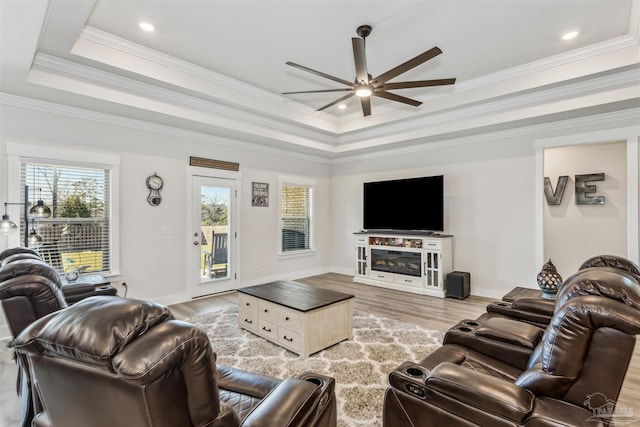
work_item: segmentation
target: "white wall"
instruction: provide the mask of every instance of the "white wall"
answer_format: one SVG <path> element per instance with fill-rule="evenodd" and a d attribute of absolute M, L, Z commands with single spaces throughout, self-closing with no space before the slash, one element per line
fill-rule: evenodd
<path fill-rule="evenodd" d="M 525 128 L 505 134 L 492 134 L 460 139 L 457 145 L 425 144 L 421 150 L 415 149 L 350 161 L 343 161 L 335 166 L 332 184 L 333 225 L 336 233 L 334 242 L 347 242 L 343 245 L 336 244 L 332 270 L 353 275 L 355 267 L 355 254 L 353 232 L 362 228 L 362 183 L 366 181 L 443 174 L 445 178 L 445 232 L 454 235 L 454 269 L 471 273 L 471 294 L 499 298 L 515 286 L 536 287 L 536 275 L 540 270 L 538 248 L 543 239 L 542 228 L 538 226 L 538 208 L 542 204 L 537 198 L 537 176 L 543 176 L 542 165 L 537 158 L 537 141 L 551 139 L 555 142 L 570 140 L 585 132 L 608 133 L 612 130 L 632 128 L 633 136 L 638 133 L 637 120 L 612 120 L 608 122 L 594 118 L 593 122 L 581 119 L 552 126 L 542 125 Z M 630 249 L 622 254 L 637 262 L 637 235 L 629 235 Z M 574 272 L 585 258 L 603 253 L 596 244 L 592 253 L 579 262 L 569 261 L 567 269 Z M 637 171 L 640 155 L 635 142 L 635 158 L 630 163 L 635 170 L 629 175 L 638 178 Z M 628 194 L 629 199 L 635 198 L 633 212 L 637 223 L 638 194 Z M 627 239 L 618 235 L 617 245 L 627 245 Z M 407 208 L 420 208 L 417 203 L 408 202 Z M 639 233 L 636 225 L 634 233 Z"/>
<path fill-rule="evenodd" d="M 325 231 L 330 228 L 330 166 L 326 162 L 249 150 L 241 143 L 213 139 L 157 126 L 140 126 L 129 120 L 122 126 L 3 105 L 0 118 L 2 125 L 0 139 L 0 202 L 5 202 L 7 193 L 6 170 L 6 142 L 112 153 L 120 155 L 120 253 L 121 277 L 114 278 L 115 282 L 127 281 L 130 297 L 153 299 L 166 304 L 186 300 L 188 293 L 186 287 L 186 253 L 190 244 L 187 231 L 188 221 L 187 167 L 190 155 L 239 163 L 242 176 L 241 227 L 239 234 L 241 252 L 238 272 L 242 285 L 257 284 L 276 279 L 289 279 L 328 271 L 331 235 Z M 278 173 L 315 179 L 317 200 L 315 215 L 318 229 L 315 255 L 290 258 L 278 258 L 277 211 Z M 146 201 L 148 191 L 145 185 L 145 178 L 155 171 L 164 178 L 163 201 L 158 207 L 151 207 Z M 271 202 L 268 208 L 250 207 L 251 181 L 270 182 Z M 174 234 L 162 234 L 162 226 L 173 226 Z"/>
<path fill-rule="evenodd" d="M 338 238 L 349 242 L 336 257 L 335 269 L 353 274 L 355 254 L 353 232 L 362 228 L 362 183 L 368 181 L 443 174 L 445 178 L 445 233 L 453 234 L 454 270 L 471 272 L 471 294 L 498 297 L 517 285 L 534 286 L 536 272 L 532 260 L 534 256 L 534 151 L 531 139 L 521 138 L 500 139 L 445 148 L 429 149 L 351 163 L 343 163 L 335 167 L 332 187 L 333 225 L 341 234 Z M 406 207 L 393 207 L 399 209 L 423 209 L 421 200 L 407 201 Z"/>
<path fill-rule="evenodd" d="M 626 141 L 601 144 L 591 144 L 566 147 L 548 148 L 544 150 L 544 176 L 549 177 L 555 191 L 559 176 L 567 175 L 569 179 L 560 205 L 550 205 L 544 200 L 544 249 L 545 259 L 551 259 L 563 278 L 568 278 L 583 261 L 594 255 L 605 254 L 627 257 L 627 178 Z M 595 196 L 605 196 L 605 205 L 576 205 L 575 182 L 576 174 L 604 173 L 604 180 L 588 183 L 596 187 Z"/>

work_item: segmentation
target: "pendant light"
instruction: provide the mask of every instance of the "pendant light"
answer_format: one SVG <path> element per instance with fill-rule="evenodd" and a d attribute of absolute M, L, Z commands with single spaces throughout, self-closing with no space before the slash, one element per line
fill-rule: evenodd
<path fill-rule="evenodd" d="M 11 232 L 17 230 L 18 227 L 16 223 L 11 220 L 7 212 L 7 205 L 10 203 L 5 203 L 5 211 L 0 222 L 0 233 L 3 235 L 7 235 Z"/>
<path fill-rule="evenodd" d="M 37 249 L 41 246 L 43 242 L 43 238 L 37 233 L 34 226 L 33 225 L 29 233 L 27 241 L 27 246 L 31 248 Z"/>
<path fill-rule="evenodd" d="M 29 215 L 35 218 L 49 218 L 51 215 L 51 209 L 45 205 L 42 199 L 42 190 L 43 189 L 39 188 L 39 198 L 35 205 L 29 210 Z M 33 185 L 37 184 L 36 183 L 36 168 L 37 167 L 33 166 Z"/>

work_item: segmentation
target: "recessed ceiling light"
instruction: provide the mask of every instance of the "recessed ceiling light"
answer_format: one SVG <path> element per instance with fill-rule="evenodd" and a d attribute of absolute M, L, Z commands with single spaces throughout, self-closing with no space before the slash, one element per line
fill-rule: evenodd
<path fill-rule="evenodd" d="M 339 104 L 338 107 L 340 109 L 346 109 L 346 104 Z"/>
<path fill-rule="evenodd" d="M 147 22 L 140 22 L 139 24 L 139 28 L 147 32 L 151 32 L 155 30 L 155 28 L 151 23 Z"/>
<path fill-rule="evenodd" d="M 578 31 L 574 30 L 572 31 L 570 31 L 563 34 L 562 37 L 563 40 L 571 40 L 577 37 L 579 33 Z"/>

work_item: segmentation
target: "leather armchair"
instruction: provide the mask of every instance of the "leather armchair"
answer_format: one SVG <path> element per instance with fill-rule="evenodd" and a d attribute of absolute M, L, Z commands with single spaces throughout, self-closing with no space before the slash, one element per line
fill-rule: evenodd
<path fill-rule="evenodd" d="M 63 284 L 60 279 L 59 274 L 55 273 L 55 275 L 51 275 L 51 279 L 55 281 L 63 292 L 65 300 L 68 304 L 72 304 L 90 296 L 103 295 L 117 295 L 117 289 L 109 285 L 95 285 L 81 282 L 67 283 Z M 31 261 L 39 261 L 47 264 L 36 251 L 30 248 L 22 247 L 17 247 L 4 250 L 0 254 L 0 269 L 4 269 L 4 267 L 14 262 Z M 56 271 L 52 267 L 52 271 Z M 3 277 L 7 277 L 6 273 Z"/>
<path fill-rule="evenodd" d="M 465 332 L 472 337 L 466 344 L 449 342 L 419 362 L 404 362 L 390 374 L 385 397 L 383 418 L 385 427 L 416 426 L 589 426 L 606 425 L 609 420 L 593 416 L 590 397 L 600 393 L 612 402 L 617 399 L 635 346 L 635 337 L 640 331 L 640 285 L 632 275 L 615 269 L 591 268 L 581 272 L 581 283 L 571 296 L 569 289 L 558 295 L 562 304 L 557 307 L 550 323 L 536 344 L 538 336 L 534 325 L 502 318 L 494 325 L 485 326 L 484 335 L 479 338 L 474 333 L 484 325 L 467 325 Z M 511 327 L 504 329 L 505 322 Z M 526 363 L 521 362 L 527 354 Z"/>
<path fill-rule="evenodd" d="M 555 300 L 546 300 L 539 298 L 519 298 L 511 302 L 498 301 L 491 303 L 487 306 L 487 317 L 506 317 L 523 321 L 544 328 L 548 325 L 552 317 L 557 304 L 558 296 Z M 631 261 L 623 257 L 608 255 L 599 255 L 590 258 L 583 262 L 579 268 L 577 274 L 586 269 L 600 267 L 615 269 L 629 274 L 636 278 L 640 282 L 640 267 Z M 575 275 L 569 278 L 562 284 L 561 289 L 571 282 L 575 281 Z"/>
<path fill-rule="evenodd" d="M 97 297 L 88 298 L 68 308 L 42 318 L 29 326 L 15 341 L 15 349 L 22 363 L 27 366 L 33 380 L 35 417 L 32 425 L 38 427 L 112 427 L 251 426 L 284 426 L 335 427 L 337 422 L 333 378 L 307 373 L 298 378 L 280 380 L 215 364 L 216 356 L 205 333 L 191 324 L 174 319 L 168 308 L 155 303 L 117 297 Z"/>

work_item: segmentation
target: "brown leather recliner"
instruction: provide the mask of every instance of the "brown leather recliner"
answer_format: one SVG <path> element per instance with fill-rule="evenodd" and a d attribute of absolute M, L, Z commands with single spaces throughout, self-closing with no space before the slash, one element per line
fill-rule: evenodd
<path fill-rule="evenodd" d="M 334 427 L 337 422 L 333 378 L 307 373 L 300 378 L 280 380 L 227 367 L 216 365 L 216 356 L 205 333 L 189 323 L 175 320 L 167 307 L 155 303 L 117 297 L 90 297 L 66 309 L 49 315 L 30 325 L 14 342 L 18 356 L 28 369 L 33 380 L 35 417 L 33 425 L 37 427 L 100 427 L 265 426 Z"/>
<path fill-rule="evenodd" d="M 72 304 L 90 296 L 105 295 L 117 295 L 117 289 L 110 285 L 96 285 L 82 282 L 62 283 L 59 275 L 52 266 L 52 270 L 55 274 L 50 275 L 51 280 L 55 281 L 62 291 L 67 304 Z M 5 278 L 12 274 L 16 273 L 4 268 L 16 262 L 24 262 L 37 261 L 42 262 L 51 267 L 50 265 L 45 262 L 37 251 L 33 249 L 25 247 L 10 248 L 0 252 L 0 270 L 5 270 L 5 273 L 0 273 L 0 276 Z"/>
<path fill-rule="evenodd" d="M 512 318 L 526 322 L 544 328 L 548 325 L 555 309 L 557 300 L 546 300 L 539 298 L 518 298 L 512 302 L 498 301 L 491 303 L 487 306 L 487 317 L 505 317 Z M 600 267 L 616 269 L 630 274 L 640 281 L 640 268 L 630 260 L 623 257 L 610 255 L 599 255 L 590 258 L 583 262 L 579 268 L 577 274 L 581 271 L 589 268 Z M 560 289 L 574 280 L 575 275 L 565 280 Z"/>
<path fill-rule="evenodd" d="M 595 426 L 608 424 L 603 412 L 594 417 L 598 404 L 594 396 L 606 397 L 604 404 L 615 405 L 635 346 L 635 335 L 640 333 L 640 286 L 631 274 L 612 269 L 592 268 L 582 272 L 582 293 L 571 297 L 559 294 L 564 303 L 557 308 L 538 345 L 536 327 L 523 322 L 511 321 L 509 328 L 485 328 L 484 344 L 472 348 L 464 345 L 447 343 L 418 363 L 406 362 L 389 374 L 390 386 L 386 389 L 383 418 L 385 427 L 413 426 L 417 427 L 434 426 Z M 521 357 L 516 349 L 527 348 L 529 356 L 526 365 L 518 366 Z M 474 335 L 478 326 L 468 325 L 468 333 Z"/>

